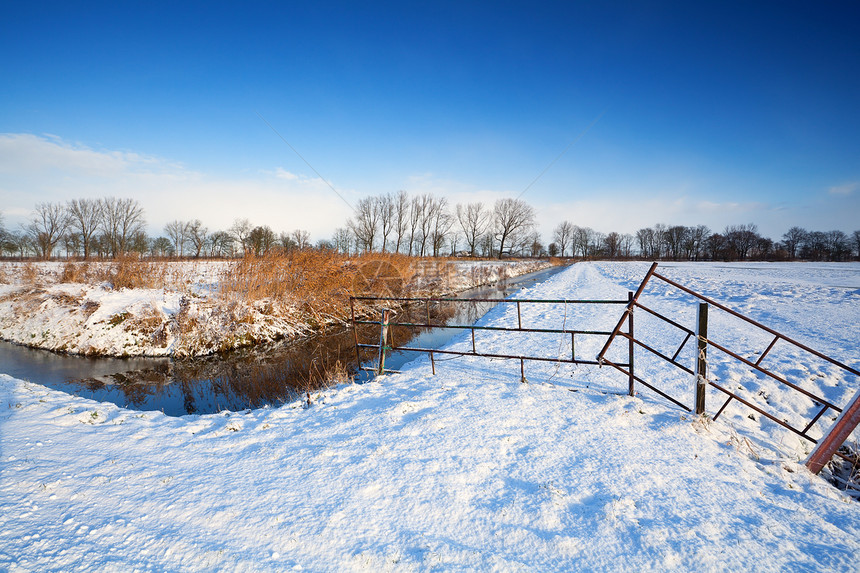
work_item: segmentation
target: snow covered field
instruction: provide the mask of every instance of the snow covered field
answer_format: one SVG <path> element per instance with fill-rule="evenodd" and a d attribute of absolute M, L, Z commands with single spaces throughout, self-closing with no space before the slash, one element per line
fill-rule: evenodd
<path fill-rule="evenodd" d="M 776 425 L 748 418 L 749 411 L 731 405 L 716 423 L 694 417 L 644 389 L 636 398 L 625 396 L 626 379 L 609 368 L 526 364 L 528 384 L 519 383 L 519 363 L 466 357 L 437 363 L 437 376 L 431 376 L 428 358 L 422 356 L 401 373 L 317 393 L 310 408 L 294 403 L 275 409 L 179 418 L 131 411 L 51 391 L 35 383 L 0 377 L 0 569 L 15 571 L 121 570 L 338 571 L 509 570 L 856 571 L 860 551 L 860 505 L 801 465 L 809 447 Z M 860 298 L 860 265 L 776 265 L 666 264 L 659 271 L 856 368 Z M 580 263 L 518 296 L 525 298 L 623 298 L 638 285 L 649 265 L 637 263 Z M 774 354 L 774 368 L 792 372 L 842 406 L 859 386 L 856 379 L 838 379 L 830 368 L 800 365 L 791 351 Z M 613 326 L 621 310 L 523 307 L 523 324 Z M 814 406 L 728 365 L 714 362 L 713 375 L 739 384 L 751 395 L 780 405 L 791 415 L 804 415 Z M 693 381 L 637 356 L 637 373 L 691 399 Z M 692 302 L 656 285 L 641 300 L 691 324 Z M 563 339 L 532 335 L 514 341 L 517 350 L 552 355 L 570 352 Z M 710 334 L 738 346 L 758 347 L 759 341 L 714 317 Z M 482 321 L 489 325 L 516 324 L 515 306 L 494 308 Z M 636 333 L 667 344 L 675 341 L 637 314 Z M 485 352 L 511 350 L 500 333 L 485 332 L 477 343 Z M 595 355 L 603 342 L 583 340 L 576 355 Z M 470 344 L 463 336 L 451 345 Z M 717 403 L 709 393 L 709 411 Z"/>

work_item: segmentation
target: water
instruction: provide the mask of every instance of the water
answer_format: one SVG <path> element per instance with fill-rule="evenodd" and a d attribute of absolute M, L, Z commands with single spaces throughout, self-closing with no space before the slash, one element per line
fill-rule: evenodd
<path fill-rule="evenodd" d="M 323 384 L 332 371 L 340 371 L 343 376 L 355 375 L 357 381 L 367 380 L 367 374 L 358 374 L 352 328 L 330 329 L 306 339 L 254 347 L 202 358 L 179 360 L 163 358 L 93 358 L 58 354 L 43 350 L 32 349 L 0 341 L 0 372 L 72 394 L 137 410 L 157 410 L 172 416 L 213 413 L 225 410 L 236 411 L 280 404 L 300 398 Z M 496 284 L 459 293 L 457 298 L 504 298 L 521 289 L 541 282 L 564 268 L 555 267 Z M 438 349 L 460 331 L 445 328 L 415 329 L 402 327 L 391 330 L 397 345 Z M 464 305 L 432 305 L 431 318 L 433 324 L 471 324 L 494 306 L 488 302 Z M 397 369 L 418 356 L 413 352 L 396 352 L 386 358 L 386 368 Z M 396 320 L 404 322 L 424 322 L 426 309 L 422 304 L 420 309 L 401 310 Z M 358 332 L 361 341 L 378 340 L 379 325 L 362 325 Z"/>

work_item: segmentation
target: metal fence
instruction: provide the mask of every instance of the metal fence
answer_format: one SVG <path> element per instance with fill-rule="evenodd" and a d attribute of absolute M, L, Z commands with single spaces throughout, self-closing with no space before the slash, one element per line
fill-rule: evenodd
<path fill-rule="evenodd" d="M 628 375 L 686 410 L 701 414 L 706 414 L 705 390 L 708 385 L 725 395 L 726 399 L 713 416 L 716 421 L 733 399 L 782 427 L 815 444 L 820 442 L 807 433 L 828 410 L 842 414 L 821 441 L 826 447 L 816 447 L 806 464 L 817 474 L 834 454 L 852 462 L 856 461 L 838 451 L 860 420 L 860 392 L 843 414 L 843 409 L 824 398 L 803 388 L 770 369 L 764 364 L 764 360 L 779 342 L 786 344 L 839 368 L 844 373 L 860 378 L 860 371 L 830 357 L 731 309 L 656 272 L 658 264 L 654 262 L 628 304 L 617 325 L 607 340 L 597 358 L 600 363 L 609 365 Z M 802 427 L 798 427 L 746 399 L 709 377 L 707 371 L 707 354 L 709 349 L 716 350 L 792 390 L 806 396 L 820 406 L 818 412 Z M 623 365 L 614 363 L 606 358 L 606 353 L 617 337 L 624 338 L 696 378 L 695 407 L 689 407 L 636 376 Z M 754 362 L 708 335 L 708 307 L 713 307 L 743 321 L 749 327 L 774 337 Z M 657 279 L 699 300 L 696 330 L 690 329 L 644 305 L 639 300 L 646 286 L 653 279 Z M 667 325 L 681 331 L 686 335 L 678 349 L 671 357 L 622 331 L 623 323 L 633 315 L 634 309 L 640 309 L 663 321 Z M 696 371 L 678 362 L 677 357 L 690 339 L 695 339 L 697 346 Z"/>
<path fill-rule="evenodd" d="M 522 309 L 524 305 L 613 305 L 622 306 L 628 304 L 633 294 L 629 292 L 627 300 L 600 300 L 494 299 L 423 298 L 373 297 L 369 296 L 351 297 L 351 309 L 357 361 L 361 363 L 360 351 L 374 351 L 377 358 L 377 366 L 361 368 L 379 374 L 393 371 L 384 367 L 388 352 L 401 351 L 429 354 L 432 370 L 435 376 L 436 355 L 472 356 L 498 359 L 520 360 L 521 381 L 525 381 L 525 362 L 530 361 L 570 364 L 599 365 L 598 360 L 576 355 L 576 337 L 589 336 L 608 337 L 611 331 L 565 328 L 558 329 L 527 327 L 523 325 Z M 569 357 L 549 357 L 515 353 L 484 352 L 479 350 L 474 333 L 483 331 L 514 333 L 561 334 L 570 337 L 571 352 Z M 451 324 L 435 322 L 431 315 L 431 305 L 443 303 L 457 305 L 481 303 L 515 305 L 517 312 L 517 327 L 485 326 L 470 324 Z M 397 345 L 392 339 L 391 329 L 395 327 L 417 330 L 435 328 L 456 329 L 470 332 L 472 350 L 439 349 Z M 392 310 L 381 310 L 380 320 L 355 319 L 355 301 L 375 304 L 386 303 L 400 307 L 418 308 L 424 310 L 423 320 L 419 322 L 403 322 L 392 319 Z M 357 325 L 380 325 L 379 341 L 372 343 L 359 342 Z M 630 371 L 629 381 L 632 385 L 633 361 L 633 343 L 628 345 L 628 360 L 622 365 Z M 628 333 L 633 334 L 633 315 L 627 317 Z"/>

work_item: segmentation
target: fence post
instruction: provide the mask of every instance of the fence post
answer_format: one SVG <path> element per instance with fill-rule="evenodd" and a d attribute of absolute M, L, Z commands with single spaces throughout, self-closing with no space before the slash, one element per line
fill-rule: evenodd
<path fill-rule="evenodd" d="M 356 367 L 360 373 L 361 369 L 361 358 L 359 348 L 359 343 L 356 324 L 355 319 L 354 298 L 350 296 L 350 304 L 351 316 L 353 335 L 355 347 L 356 363 Z"/>
<path fill-rule="evenodd" d="M 705 413 L 705 400 L 707 385 L 707 351 L 708 303 L 699 303 L 697 315 L 697 324 L 696 333 L 697 347 L 696 354 L 696 379 L 695 402 L 695 413 L 700 415 Z"/>
<path fill-rule="evenodd" d="M 634 367 L 634 328 L 633 317 L 634 313 L 632 311 L 628 313 L 628 332 L 630 337 L 628 340 L 628 362 L 629 366 L 628 371 L 628 395 L 632 397 L 635 395 L 635 390 L 634 386 L 635 382 Z M 632 305 L 634 293 L 632 291 L 628 291 L 628 306 Z"/>
<path fill-rule="evenodd" d="M 388 334 L 388 328 L 390 320 L 390 310 L 386 309 L 382 311 L 379 349 L 379 358 L 378 362 L 377 375 L 380 375 L 384 373 L 384 369 L 385 363 Z"/>
<path fill-rule="evenodd" d="M 817 475 L 860 423 L 860 390 L 858 390 L 847 407 L 842 412 L 829 430 L 821 440 L 819 440 L 806 462 L 808 469 Z"/>

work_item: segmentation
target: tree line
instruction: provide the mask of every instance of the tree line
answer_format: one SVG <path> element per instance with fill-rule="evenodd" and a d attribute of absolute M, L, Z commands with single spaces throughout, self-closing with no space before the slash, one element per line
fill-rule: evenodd
<path fill-rule="evenodd" d="M 163 226 L 163 235 L 148 237 L 143 207 L 136 200 L 125 198 L 74 199 L 65 203 L 36 203 L 31 220 L 18 230 L 6 230 L 0 212 L 0 254 L 8 256 L 111 258 L 130 253 L 159 257 L 227 257 L 311 248 L 336 250 L 348 255 L 365 252 L 399 253 L 412 256 L 531 257 L 551 256 L 585 258 L 668 260 L 787 260 L 844 261 L 860 257 L 860 229 L 849 235 L 842 231 L 811 231 L 793 226 L 777 241 L 761 235 L 754 223 L 731 225 L 716 233 L 704 225 L 690 226 L 657 224 L 632 233 L 604 233 L 565 220 L 557 225 L 547 245 L 537 230 L 536 210 L 524 200 L 512 198 L 500 199 L 490 206 L 480 202 L 451 205 L 446 198 L 427 193 L 415 195 L 402 191 L 362 198 L 345 225 L 336 229 L 331 239 L 323 239 L 312 245 L 308 231 L 275 232 L 268 226 L 253 226 L 248 219 L 236 219 L 228 230 L 210 230 L 199 219 L 172 221 Z"/>

